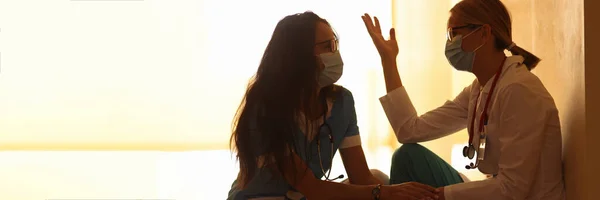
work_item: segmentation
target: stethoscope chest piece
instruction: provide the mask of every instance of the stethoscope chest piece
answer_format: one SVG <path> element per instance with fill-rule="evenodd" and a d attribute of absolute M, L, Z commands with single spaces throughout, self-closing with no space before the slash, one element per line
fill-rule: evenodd
<path fill-rule="evenodd" d="M 468 144 L 470 145 L 464 147 L 463 150 L 463 155 L 464 157 L 468 157 L 469 159 L 473 159 L 475 154 L 475 148 L 472 144 Z"/>
<path fill-rule="evenodd" d="M 463 154 L 464 156 L 470 158 L 468 159 L 472 159 L 475 157 L 475 153 L 477 154 L 476 159 L 474 163 L 473 162 L 466 166 L 466 169 L 474 169 L 478 167 L 480 163 L 480 162 L 484 160 L 486 145 L 487 138 L 486 137 L 486 133 L 485 135 L 484 133 L 480 135 L 479 142 L 477 149 L 471 144 L 468 145 L 463 148 Z"/>
<path fill-rule="evenodd" d="M 466 166 L 466 169 L 474 169 L 478 167 L 480 162 L 484 159 L 486 144 L 487 136 L 485 128 L 487 124 L 488 120 L 488 115 L 487 110 L 495 88 L 502 71 L 506 58 L 504 58 L 496 73 L 495 77 L 493 81 L 483 108 L 483 112 L 480 116 L 480 122 L 477 130 L 475 125 L 475 121 L 477 114 L 477 110 L 478 104 L 476 103 L 473 109 L 473 113 L 470 126 L 469 133 L 469 145 L 463 148 L 463 155 L 471 159 L 475 158 L 475 153 L 477 153 L 477 158 L 474 163 L 470 163 L 470 164 Z M 478 129 L 479 135 L 479 143 L 477 149 L 473 146 L 474 139 L 473 137 L 476 132 Z M 481 92 L 481 88 L 476 99 L 478 102 Z"/>

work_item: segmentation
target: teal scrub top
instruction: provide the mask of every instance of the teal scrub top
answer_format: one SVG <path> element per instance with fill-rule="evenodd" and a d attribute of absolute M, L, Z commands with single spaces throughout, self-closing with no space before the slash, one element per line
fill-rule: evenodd
<path fill-rule="evenodd" d="M 354 104 L 354 100 L 350 91 L 341 87 L 332 105 L 330 116 L 325 119 L 325 122 L 331 129 L 333 140 L 333 155 L 338 150 L 344 139 L 353 136 L 357 136 L 359 132 Z M 250 198 L 267 197 L 285 197 L 288 191 L 296 191 L 287 181 L 277 174 L 273 174 L 271 170 L 266 168 L 259 168 L 254 176 L 245 189 L 241 190 L 237 189 L 235 180 L 228 196 L 227 200 L 245 200 Z M 316 178 L 320 179 L 324 176 L 319 161 L 316 138 L 311 141 L 307 144 L 307 139 L 298 127 L 298 134 L 295 134 L 295 138 L 298 156 L 304 160 L 313 173 Z M 321 127 L 317 136 L 320 140 L 320 149 L 322 162 L 325 172 L 331 168 L 331 144 L 329 141 L 328 126 L 319 126 Z M 305 154 L 308 152 L 312 154 L 308 160 Z M 307 151 L 306 147 L 311 149 Z"/>

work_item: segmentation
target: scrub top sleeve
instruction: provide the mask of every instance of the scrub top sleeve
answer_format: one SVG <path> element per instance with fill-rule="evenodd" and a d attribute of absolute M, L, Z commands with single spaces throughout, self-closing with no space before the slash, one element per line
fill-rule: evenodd
<path fill-rule="evenodd" d="M 357 124 L 357 119 L 354 100 L 351 92 L 345 89 L 343 97 L 343 103 L 344 115 L 349 121 L 348 126 L 341 144 L 340 149 L 348 148 L 362 145 L 359 133 L 359 128 Z"/>

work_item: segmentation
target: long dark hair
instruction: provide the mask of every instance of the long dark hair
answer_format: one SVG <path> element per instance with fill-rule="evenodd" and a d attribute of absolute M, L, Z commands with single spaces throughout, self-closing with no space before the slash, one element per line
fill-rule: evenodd
<path fill-rule="evenodd" d="M 237 181 L 239 187 L 244 188 L 254 176 L 258 168 L 267 167 L 272 170 L 275 174 L 283 176 L 284 163 L 285 159 L 293 160 L 285 157 L 297 150 L 295 136 L 298 132 L 298 114 L 314 107 L 319 103 L 317 93 L 326 96 L 331 96 L 336 86 L 332 85 L 321 89 L 318 85 L 317 78 L 320 71 L 314 51 L 316 28 L 318 23 L 329 23 L 312 12 L 306 12 L 287 16 L 278 22 L 267 46 L 257 71 L 250 81 L 245 95 L 238 109 L 233 125 L 233 131 L 230 141 L 232 150 L 236 151 L 240 169 Z M 259 156 L 263 157 L 264 163 L 259 163 Z M 307 131 L 311 128 L 307 123 Z"/>

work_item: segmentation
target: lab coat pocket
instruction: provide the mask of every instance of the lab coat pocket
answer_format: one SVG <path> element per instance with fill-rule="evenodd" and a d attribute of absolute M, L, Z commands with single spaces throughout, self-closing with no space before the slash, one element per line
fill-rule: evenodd
<path fill-rule="evenodd" d="M 487 174 L 494 174 L 498 172 L 498 161 L 500 149 L 498 138 L 498 134 L 503 134 L 498 131 L 498 123 L 490 123 L 493 121 L 489 120 L 487 125 L 483 127 L 486 135 L 486 139 L 485 158 L 480 165 L 481 171 Z"/>

